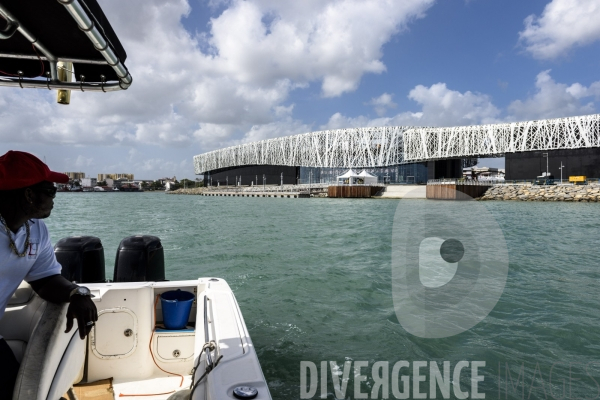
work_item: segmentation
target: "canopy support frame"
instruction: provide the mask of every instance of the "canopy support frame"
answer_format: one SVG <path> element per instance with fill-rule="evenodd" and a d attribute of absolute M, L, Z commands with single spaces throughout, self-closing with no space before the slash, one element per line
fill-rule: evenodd
<path fill-rule="evenodd" d="M 16 26 L 16 30 L 24 36 L 43 56 L 37 57 L 30 55 L 12 55 L 0 54 L 0 57 L 23 59 L 37 59 L 48 62 L 50 66 L 50 82 L 47 78 L 43 80 L 17 78 L 5 77 L 0 77 L 0 86 L 28 88 L 40 88 L 62 90 L 70 90 L 74 89 L 103 92 L 121 90 L 126 90 L 132 83 L 132 77 L 109 43 L 100 32 L 81 5 L 78 0 L 57 0 L 68 12 L 75 21 L 80 29 L 84 32 L 95 48 L 103 57 L 105 61 L 62 58 L 57 57 L 50 51 L 0 3 L 0 15 L 7 21 L 9 26 Z M 58 60 L 89 64 L 105 64 L 111 66 L 120 80 L 114 83 L 100 82 L 79 83 L 75 82 L 63 82 L 58 79 L 57 64 Z"/>

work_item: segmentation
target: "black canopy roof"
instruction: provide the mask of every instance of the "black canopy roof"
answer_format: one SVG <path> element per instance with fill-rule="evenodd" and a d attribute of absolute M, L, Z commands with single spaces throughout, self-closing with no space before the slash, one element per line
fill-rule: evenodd
<path fill-rule="evenodd" d="M 119 80 L 116 73 L 82 30 L 64 6 L 56 0 L 0 0 L 0 5 L 10 12 L 13 17 L 34 36 L 55 56 L 59 59 L 82 60 L 88 60 L 96 63 L 74 62 L 75 79 L 79 82 L 81 74 L 85 76 L 85 82 L 101 82 L 100 75 L 104 75 L 107 81 L 114 81 Z M 32 44 L 19 32 L 15 32 L 9 39 L 0 39 L 0 76 L 16 76 L 18 71 L 23 71 L 23 78 L 34 78 L 42 75 L 42 62 L 44 71 L 49 71 L 49 63 L 38 58 L 45 58 L 39 50 L 35 50 Z M 81 6 L 122 63 L 126 60 L 126 53 L 110 24 L 96 0 L 77 0 Z M 8 28 L 8 22 L 0 15 L 0 33 Z M 33 59 L 11 58 L 6 55 L 22 55 L 33 57 Z"/>

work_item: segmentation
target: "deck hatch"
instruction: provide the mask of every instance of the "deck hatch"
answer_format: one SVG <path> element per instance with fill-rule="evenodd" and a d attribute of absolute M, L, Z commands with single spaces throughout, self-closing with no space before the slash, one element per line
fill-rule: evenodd
<path fill-rule="evenodd" d="M 138 334 L 137 323 L 137 317 L 132 311 L 126 308 L 114 308 L 100 311 L 98 314 L 98 320 L 94 328 L 90 333 L 91 347 L 94 354 L 101 359 L 122 358 L 129 356 L 134 352 L 137 346 L 137 338 Z"/>

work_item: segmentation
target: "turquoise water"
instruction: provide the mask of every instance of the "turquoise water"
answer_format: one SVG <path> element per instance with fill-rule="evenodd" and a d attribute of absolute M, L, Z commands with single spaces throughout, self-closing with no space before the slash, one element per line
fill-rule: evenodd
<path fill-rule="evenodd" d="M 161 238 L 165 251 L 167 279 L 194 279 L 201 276 L 224 277 L 235 292 L 274 399 L 300 399 L 300 361 L 313 362 L 321 374 L 321 361 L 334 361 L 342 368 L 345 362 L 368 362 L 361 390 L 371 398 L 384 398 L 384 387 L 371 397 L 374 380 L 371 368 L 376 361 L 388 362 L 390 376 L 395 363 L 404 359 L 412 365 L 401 373 L 415 378 L 414 361 L 437 362 L 441 371 L 445 360 L 455 372 L 458 361 L 486 361 L 477 371 L 483 378 L 477 391 L 489 399 L 600 398 L 600 205 L 593 203 L 488 202 L 484 204 L 502 227 L 511 260 L 508 278 L 502 297 L 487 318 L 468 331 L 446 339 L 424 339 L 410 335 L 400 326 L 393 308 L 391 276 L 391 235 L 397 200 L 229 198 L 166 195 L 162 193 L 58 193 L 48 225 L 54 242 L 65 236 L 88 235 L 98 236 L 104 245 L 108 277 L 112 277 L 114 257 L 120 239 L 134 234 L 151 234 Z M 430 377 L 428 366 L 419 371 L 425 377 L 418 390 L 428 398 L 434 398 L 429 389 Z M 472 393 L 471 369 L 465 368 L 460 376 L 461 390 Z M 328 371 L 324 398 L 335 399 L 333 375 Z M 344 398 L 357 398 L 352 369 Z M 314 398 L 321 398 L 321 379 Z M 413 389 L 408 398 L 417 398 Z M 389 398 L 394 398 L 389 386 Z"/>

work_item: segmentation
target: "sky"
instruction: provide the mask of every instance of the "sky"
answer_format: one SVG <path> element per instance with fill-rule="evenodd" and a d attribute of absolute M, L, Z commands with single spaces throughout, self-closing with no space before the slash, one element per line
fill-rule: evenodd
<path fill-rule="evenodd" d="M 72 93 L 70 106 L 56 104 L 56 91 L 4 88 L 0 92 L 0 154 L 12 149 L 28 151 L 47 161 L 52 170 L 84 172 L 93 178 L 99 173 L 133 173 L 138 180 L 171 177 L 195 179 L 192 156 L 216 149 L 269 138 L 328 129 L 391 125 L 414 126 L 451 126 L 521 121 L 592 114 L 600 110 L 600 4 L 597 0 L 309 0 L 98 0 L 128 54 L 126 64 L 133 77 L 133 85 L 126 91 L 107 93 Z M 479 165 L 503 167 L 504 159 L 483 159 Z"/>

